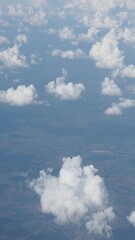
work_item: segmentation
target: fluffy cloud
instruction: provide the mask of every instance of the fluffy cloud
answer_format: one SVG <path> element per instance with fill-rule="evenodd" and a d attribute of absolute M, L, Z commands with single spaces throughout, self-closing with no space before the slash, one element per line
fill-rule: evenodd
<path fill-rule="evenodd" d="M 12 5 L 8 6 L 8 14 L 9 16 L 21 18 L 23 22 L 28 24 L 36 26 L 40 26 L 46 24 L 47 22 L 46 15 L 45 11 L 41 8 L 27 6 L 29 7 L 27 7 L 20 4 L 16 4 L 18 5 Z"/>
<path fill-rule="evenodd" d="M 125 42 L 128 43 L 133 44 L 134 46 L 135 42 L 135 29 L 133 28 L 124 28 L 126 29 L 122 32 L 122 36 Z"/>
<path fill-rule="evenodd" d="M 88 41 L 93 40 L 95 36 L 96 36 L 99 31 L 95 28 L 94 27 L 88 28 L 87 32 L 85 33 L 83 33 L 75 34 L 73 28 L 69 27 L 64 27 L 64 28 L 59 30 L 59 38 L 62 40 L 83 41 Z"/>
<path fill-rule="evenodd" d="M 135 226 L 135 211 L 132 211 L 131 213 L 127 218 L 130 223 L 133 224 L 134 228 Z"/>
<path fill-rule="evenodd" d="M 0 102 L 7 103 L 11 105 L 20 106 L 22 106 L 30 104 L 36 103 L 38 96 L 37 92 L 34 86 L 32 85 L 27 86 L 23 85 L 19 85 L 16 89 L 12 88 L 12 87 L 5 91 L 6 90 L 0 90 Z"/>
<path fill-rule="evenodd" d="M 76 84 L 74 84 L 71 82 L 70 82 L 66 84 L 65 82 L 67 74 L 67 71 L 64 69 L 62 70 L 63 76 L 56 78 L 56 80 L 54 81 L 49 82 L 45 87 L 46 91 L 49 93 L 54 95 L 62 100 L 75 100 L 79 98 L 80 98 L 81 94 L 85 89 L 84 85 L 80 83 Z"/>
<path fill-rule="evenodd" d="M 90 233 L 101 235 L 107 235 L 107 237 L 110 237 L 111 233 L 111 229 L 112 231 L 110 224 L 113 220 L 115 216 L 113 210 L 113 208 L 111 207 L 107 208 L 105 210 L 101 211 L 98 212 L 93 214 L 92 219 L 88 222 L 86 223 L 86 227 L 89 233 L 92 234 Z"/>
<path fill-rule="evenodd" d="M 96 66 L 102 68 L 106 68 L 110 69 L 121 68 L 123 67 L 123 58 L 124 58 L 118 47 L 118 42 L 115 35 L 114 31 L 110 30 L 103 38 L 101 42 L 96 42 L 92 47 L 90 50 L 90 57 L 94 59 L 96 62 Z"/>
<path fill-rule="evenodd" d="M 109 78 L 105 78 L 103 82 L 102 83 L 102 88 L 101 93 L 104 95 L 116 96 L 120 96 L 122 95 L 122 91 L 121 90 L 114 81 L 115 80 L 110 80 Z"/>
<path fill-rule="evenodd" d="M 135 78 L 135 66 L 131 64 L 125 67 L 124 68 L 122 71 L 122 76 L 124 77 Z"/>
<path fill-rule="evenodd" d="M 59 36 L 61 40 L 72 40 L 76 39 L 76 37 L 73 29 L 69 27 L 64 27 L 64 28 L 59 30 Z"/>
<path fill-rule="evenodd" d="M 48 172 L 41 170 L 39 178 L 35 179 L 28 184 L 40 197 L 41 208 L 42 212 L 48 214 L 52 214 L 55 218 L 55 222 L 59 224 L 78 223 L 82 221 L 85 222 L 86 228 L 88 229 L 89 233 L 93 233 L 99 235 L 104 235 L 110 236 L 112 229 L 110 224 L 114 219 L 114 213 L 112 207 L 108 207 L 108 195 L 104 183 L 103 179 L 97 173 L 97 169 L 95 169 L 93 165 L 82 167 L 82 159 L 79 155 L 72 158 L 68 157 L 63 159 L 63 164 L 60 170 L 58 177 L 51 175 L 50 171 Z"/>
<path fill-rule="evenodd" d="M 106 109 L 104 113 L 107 115 L 120 115 L 122 114 L 122 110 L 125 109 L 131 108 L 135 107 L 135 100 L 130 99 L 126 98 L 120 98 L 120 102 L 118 103 L 112 103 L 112 106 Z"/>
<path fill-rule="evenodd" d="M 86 56 L 84 52 L 79 48 L 75 49 L 77 50 L 71 50 L 63 51 L 59 49 L 54 49 L 52 52 L 52 56 L 59 56 L 64 59 L 68 58 L 69 59 L 81 58 L 85 58 Z"/>
<path fill-rule="evenodd" d="M 107 115 L 121 115 L 122 114 L 122 110 L 121 109 L 117 104 L 113 103 L 111 107 L 107 108 L 104 113 Z"/>
<path fill-rule="evenodd" d="M 26 43 L 27 42 L 27 38 L 26 35 L 21 34 L 19 35 L 15 38 L 14 46 L 13 44 L 13 46 L 1 51 L 0 52 L 0 61 L 3 62 L 4 65 L 9 68 L 23 67 L 27 67 L 28 66 L 26 62 L 26 57 L 24 55 L 20 54 L 20 48 L 22 45 L 22 43 Z"/>

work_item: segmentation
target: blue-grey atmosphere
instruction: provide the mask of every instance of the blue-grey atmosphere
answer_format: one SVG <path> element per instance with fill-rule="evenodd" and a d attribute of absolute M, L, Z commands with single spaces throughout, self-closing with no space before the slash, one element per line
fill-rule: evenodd
<path fill-rule="evenodd" d="M 61 1 L 55 0 L 1 0 L 0 5 L 0 240 L 103 240 L 107 239 L 114 240 L 135 240 L 135 235 L 135 57 L 135 0 L 65 0 Z"/>

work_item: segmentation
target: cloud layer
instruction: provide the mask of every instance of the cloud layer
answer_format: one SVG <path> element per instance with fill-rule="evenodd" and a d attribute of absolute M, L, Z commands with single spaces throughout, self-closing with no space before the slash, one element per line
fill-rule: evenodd
<path fill-rule="evenodd" d="M 113 208 L 108 206 L 108 195 L 105 187 L 104 180 L 97 173 L 97 169 L 95 169 L 93 165 L 82 167 L 82 159 L 79 155 L 72 158 L 68 157 L 63 159 L 63 163 L 58 175 L 59 176 L 54 176 L 49 172 L 42 170 L 40 172 L 39 178 L 35 179 L 28 184 L 40 197 L 41 208 L 42 212 L 48 214 L 52 214 L 55 218 L 55 222 L 59 224 L 75 223 L 84 222 L 89 233 L 100 235 L 104 235 L 110 236 L 112 229 L 110 224 L 114 219 L 114 215 Z"/>

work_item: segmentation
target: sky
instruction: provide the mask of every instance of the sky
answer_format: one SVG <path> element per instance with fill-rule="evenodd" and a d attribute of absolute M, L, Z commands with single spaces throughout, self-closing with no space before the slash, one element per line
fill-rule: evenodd
<path fill-rule="evenodd" d="M 0 112 L 1 119 L 0 156 L 0 231 L 0 239 L 6 239 L 35 240 L 44 239 L 94 240 L 103 239 L 122 240 L 134 239 L 135 233 L 135 158 L 134 141 L 135 118 L 135 62 L 134 58 L 135 42 L 135 2 L 131 0 L 71 0 L 56 1 L 38 0 L 14 1 L 2 0 L 0 4 Z"/>

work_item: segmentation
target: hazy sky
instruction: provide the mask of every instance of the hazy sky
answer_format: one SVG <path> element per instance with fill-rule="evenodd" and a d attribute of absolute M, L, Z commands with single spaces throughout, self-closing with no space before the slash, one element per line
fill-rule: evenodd
<path fill-rule="evenodd" d="M 129 149 L 134 145 L 133 134 L 131 127 L 134 121 L 135 97 L 135 62 L 134 58 L 135 40 L 135 2 L 131 0 L 88 0 L 50 1 L 40 0 L 10 1 L 6 0 L 1 2 L 0 22 L 1 26 L 0 39 L 0 97 L 1 113 L 6 119 L 5 111 L 7 111 L 7 120 L 10 127 L 9 115 L 12 123 L 17 125 L 3 131 L 4 151 L 8 152 L 14 141 L 13 149 L 19 141 L 20 152 L 24 154 L 32 148 L 30 155 L 37 148 L 43 155 L 47 152 L 45 167 L 49 169 L 43 169 L 43 159 L 39 173 L 39 165 L 34 165 L 37 177 L 33 174 L 31 179 L 25 179 L 30 178 L 28 172 L 32 172 L 32 161 L 29 167 L 25 166 L 21 170 L 21 174 L 25 175 L 23 182 L 27 182 L 27 191 L 37 193 L 42 214 L 53 216 L 52 222 L 59 226 L 65 226 L 72 224 L 78 227 L 83 225 L 84 233 L 92 239 L 97 237 L 115 239 L 115 232 L 120 228 L 116 219 L 122 218 L 132 229 L 135 225 L 135 218 L 134 203 L 131 196 L 122 192 L 122 198 L 130 199 L 129 208 L 121 213 L 121 209 L 124 209 L 124 203 L 119 209 L 119 217 L 115 206 L 118 192 L 113 189 L 113 185 L 117 174 L 117 167 L 115 160 L 122 156 L 122 162 L 126 159 L 125 155 L 134 158 L 134 150 L 125 150 L 126 143 Z M 134 177 L 130 178 L 130 171 L 134 169 L 128 164 L 128 173 L 125 177 L 127 186 L 133 187 Z M 120 169 L 120 183 L 122 190 L 125 186 L 122 180 L 122 171 L 126 171 L 126 165 L 122 163 Z M 110 167 L 109 163 L 113 165 L 115 170 L 110 177 L 106 173 Z M 107 166 L 97 161 L 98 156 L 107 161 Z M 95 157 L 96 161 L 91 163 L 87 159 L 90 154 Z M 27 128 L 26 118 L 29 117 L 31 133 Z M 59 163 L 54 166 L 53 157 L 59 157 Z M 32 143 L 34 138 L 39 140 L 34 147 Z M 41 138 L 46 147 L 39 146 Z M 117 143 L 122 147 L 115 151 Z M 37 152 L 36 159 L 36 164 L 40 158 Z M 79 151 L 73 151 L 74 146 Z M 54 139 L 58 141 L 56 147 Z M 88 138 L 90 142 L 90 147 L 88 147 Z M 11 144 L 4 144 L 10 140 Z M 72 151 L 66 147 L 71 146 Z M 48 140 L 44 133 L 48 134 Z M 29 138 L 29 145 L 26 144 Z M 53 166 L 56 171 L 53 172 Z"/>

